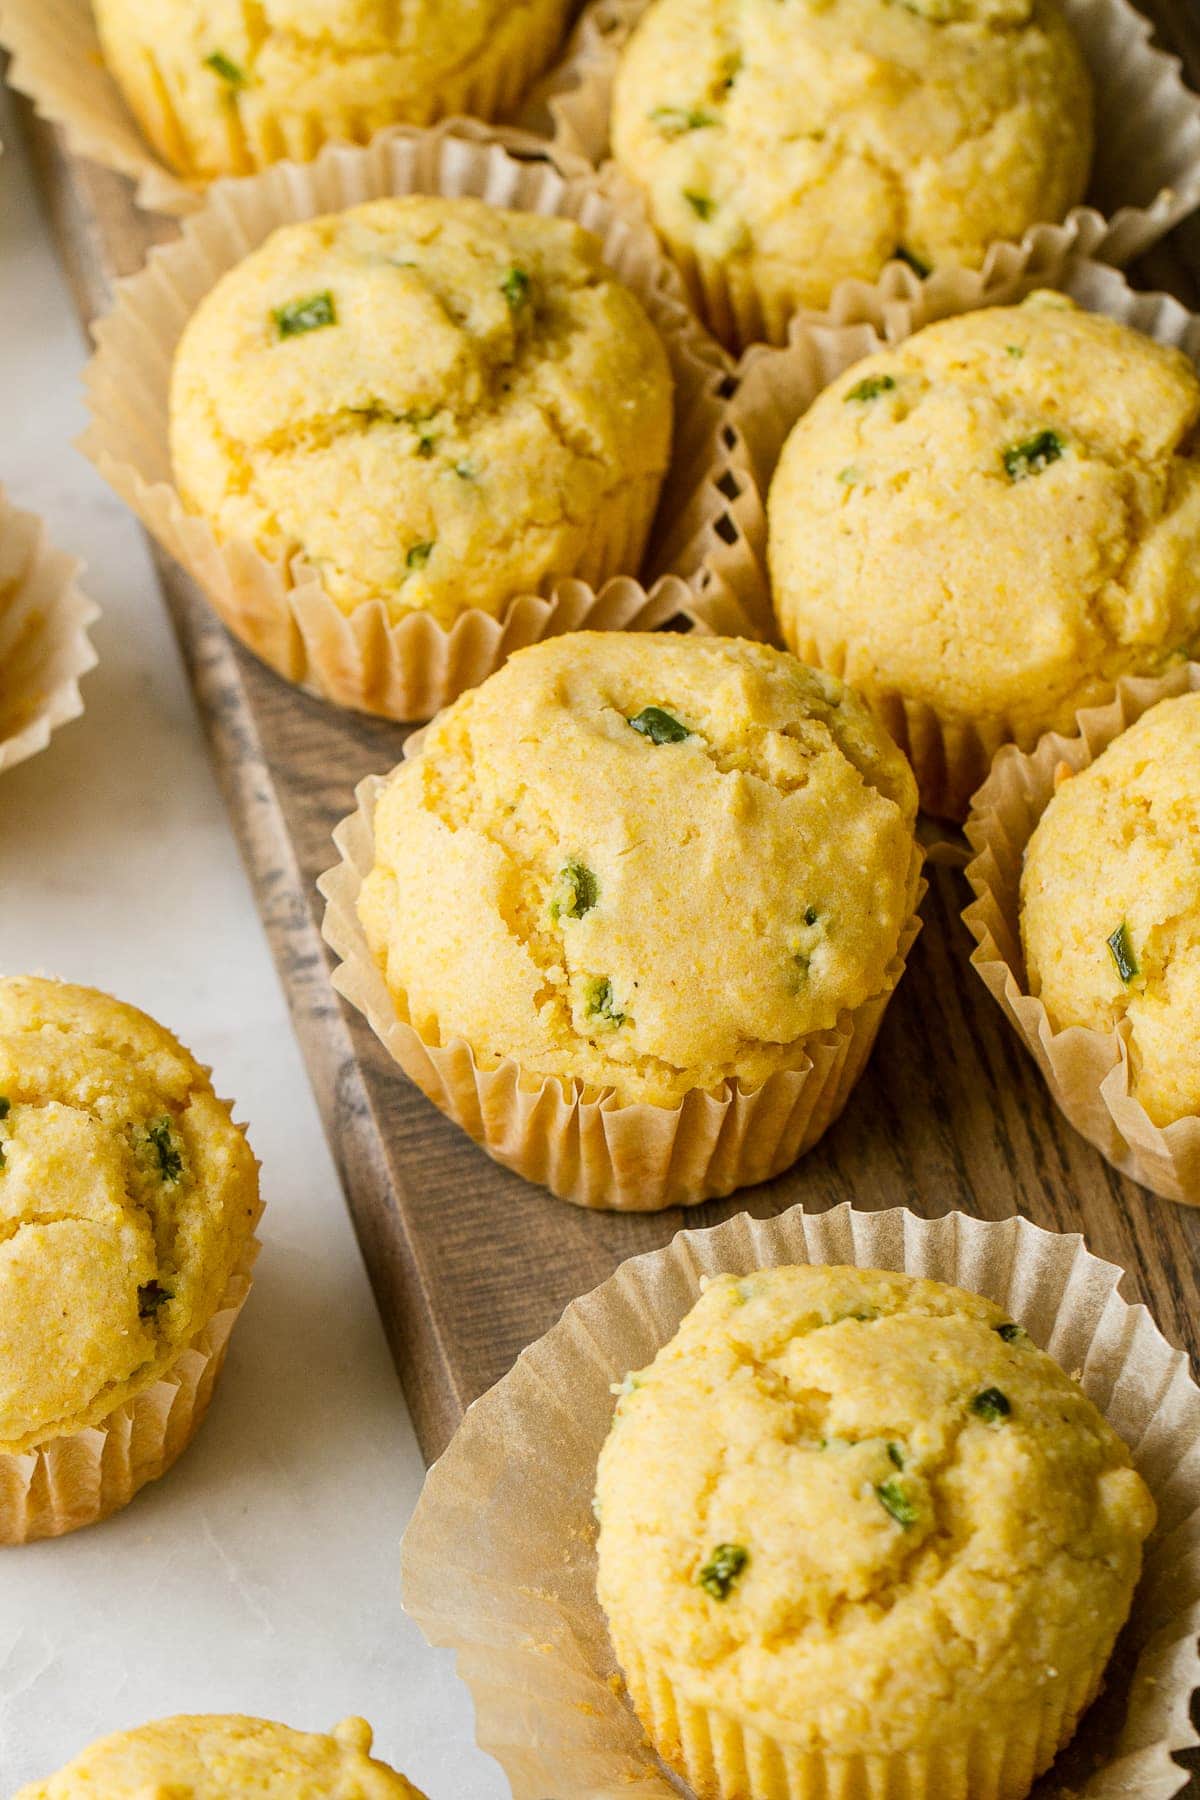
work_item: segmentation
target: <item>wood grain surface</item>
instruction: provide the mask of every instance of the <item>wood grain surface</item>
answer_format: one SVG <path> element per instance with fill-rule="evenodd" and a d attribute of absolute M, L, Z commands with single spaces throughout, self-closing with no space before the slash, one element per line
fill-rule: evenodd
<path fill-rule="evenodd" d="M 331 989 L 314 878 L 334 860 L 329 836 L 364 773 L 389 769 L 400 757 L 405 729 L 336 711 L 285 685 L 230 640 L 192 584 L 171 566 L 161 566 L 162 584 L 188 667 L 426 1458 L 438 1455 L 469 1402 L 506 1371 L 521 1348 L 553 1323 L 568 1300 L 606 1278 L 622 1258 L 664 1244 L 685 1221 L 680 1211 L 635 1217 L 580 1213 L 492 1164 L 397 1072 L 362 1019 L 342 1005 Z M 970 895 L 960 873 L 933 869 L 924 929 L 866 1075 L 842 1118 L 812 1154 L 781 1180 L 690 1211 L 687 1224 L 710 1224 L 742 1208 L 761 1215 L 801 1202 L 817 1211 L 847 1199 L 863 1209 L 904 1205 L 930 1217 L 955 1208 L 996 1220 L 1018 1212 L 1051 1229 L 1083 1232 L 1091 1249 L 1126 1269 L 1125 1293 L 1146 1299 L 1168 1338 L 1200 1353 L 1200 1214 L 1156 1199 L 1113 1171 L 1057 1114 L 1032 1063 L 968 964 L 972 944 L 959 916 Z M 63 256 L 85 321 L 108 309 L 112 280 L 140 268 L 150 243 L 174 235 L 172 223 L 137 213 L 124 179 L 67 157 L 55 132 L 24 113 Z M 1192 220 L 1130 273 L 1135 285 L 1167 288 L 1189 305 L 1200 306 L 1200 224 Z M 1200 0 L 1153 0 L 1161 41 L 1184 54 L 1193 85 L 1200 87 Z"/>

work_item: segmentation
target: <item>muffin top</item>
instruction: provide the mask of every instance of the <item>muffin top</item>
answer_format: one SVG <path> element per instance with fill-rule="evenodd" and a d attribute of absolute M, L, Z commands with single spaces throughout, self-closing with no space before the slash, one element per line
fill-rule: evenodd
<path fill-rule="evenodd" d="M 1019 237 L 1034 221 L 1059 219 L 1083 196 L 1092 144 L 1090 81 L 1079 50 L 1055 0 L 792 0 L 653 0 L 623 52 L 614 94 L 611 136 L 617 161 L 646 189 L 657 224 L 668 240 L 705 258 L 743 264 L 776 305 L 824 307 L 837 283 L 850 276 L 871 280 L 898 254 L 924 273 L 941 266 L 979 267 L 992 240 Z"/>
<path fill-rule="evenodd" d="M 309 157 L 325 137 L 363 138 L 395 120 L 425 125 L 455 109 L 488 114 L 512 100 L 535 77 L 566 23 L 568 0 L 362 0 L 127 0 L 93 0 L 105 59 L 157 149 L 182 175 L 202 180 L 247 171 L 284 156 Z"/>
<path fill-rule="evenodd" d="M 690 1087 L 712 1088 L 731 1076 L 755 1086 L 774 1070 L 803 1063 L 805 1039 L 881 990 L 912 907 L 919 863 L 913 837 L 915 787 L 906 762 L 849 689 L 762 644 L 661 634 L 574 633 L 526 649 L 433 722 L 419 756 L 397 770 L 379 796 L 375 817 L 375 865 L 360 894 L 359 916 L 400 1010 L 430 1042 L 464 1038 L 485 1068 L 513 1055 L 525 1071 L 615 1090 L 622 1100 L 674 1105 Z"/>
<path fill-rule="evenodd" d="M 1127 1611 L 1156 1509 L 1123 1444 L 1079 1388 L 1000 1308 L 973 1293 L 897 1273 L 842 1267 L 783 1267 L 714 1280 L 650 1367 L 628 1378 L 598 1467 L 599 1590 L 619 1656 L 634 1649 L 665 1662 L 685 1696 L 806 1747 L 841 1753 L 899 1750 L 930 1731 L 959 1732 L 989 1721 L 992 1696 L 1002 1696 L 1007 1716 L 1025 1693 L 1033 1704 L 1048 1679 L 1091 1667 L 1107 1651 Z"/>
<path fill-rule="evenodd" d="M 1058 787 L 1028 843 L 1022 877 L 1020 922 L 1031 993 L 1041 996 L 1055 1030 L 1077 1025 L 1107 1032 L 1126 1021 L 1134 1092 L 1158 1126 L 1200 1113 L 1200 697 L 1199 693 L 1163 700 L 1109 745 L 1092 764 Z"/>
<path fill-rule="evenodd" d="M 770 562 L 777 612 L 789 643 L 833 664 L 869 698 L 889 690 L 926 703 L 944 720 L 1000 721 L 1019 742 L 1071 725 L 1076 708 L 1107 696 L 1122 672 L 1154 672 L 1200 640 L 1200 381 L 1188 357 L 1105 317 L 1079 310 L 1065 296 L 1041 293 L 1014 308 L 989 309 L 940 322 L 852 367 L 820 395 L 787 440 L 770 492 Z"/>
<path fill-rule="evenodd" d="M 216 1098 L 208 1074 L 171 1034 L 140 1011 L 93 990 L 40 978 L 0 978 L 0 1451 L 22 1450 L 95 1423 L 156 1378 L 215 1312 L 259 1213 L 257 1165 L 227 1106 Z"/>
<path fill-rule="evenodd" d="M 568 220 L 500 210 L 477 200 L 414 196 L 384 199 L 281 229 L 219 281 L 197 308 L 178 345 L 171 388 L 171 455 L 183 502 L 209 519 L 220 538 L 250 538 L 273 561 L 304 552 L 341 609 L 382 599 L 392 620 L 421 609 L 447 624 L 469 606 L 494 613 L 553 574 L 571 574 L 599 518 L 650 511 L 668 461 L 672 429 L 672 379 L 664 346 L 635 296 L 606 270 L 597 239 Z"/>
<path fill-rule="evenodd" d="M 311 1734 L 248 1716 L 176 1716 L 98 1741 L 53 1777 L 22 1789 L 15 1800 L 150 1800 L 151 1796 L 170 1796 L 170 1800 L 230 1800 L 231 1795 L 254 1795 L 259 1800 L 423 1800 L 406 1778 L 371 1757 L 372 1730 L 362 1719 L 347 1719 L 330 1734 Z"/>

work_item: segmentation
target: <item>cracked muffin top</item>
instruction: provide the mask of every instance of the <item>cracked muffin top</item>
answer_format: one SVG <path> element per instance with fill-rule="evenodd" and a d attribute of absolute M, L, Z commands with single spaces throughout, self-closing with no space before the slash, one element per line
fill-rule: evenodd
<path fill-rule="evenodd" d="M 1092 152 L 1092 95 L 1086 64 L 1055 0 L 754 0 L 654 0 L 624 50 L 613 96 L 613 152 L 627 174 L 645 190 L 657 225 L 677 254 L 725 264 L 732 281 L 749 276 L 772 314 L 827 305 L 838 281 L 853 277 L 874 281 L 890 258 L 904 257 L 921 273 L 952 266 L 979 268 L 991 241 L 1018 238 L 1036 221 L 1057 221 L 1084 196 Z"/>
<path fill-rule="evenodd" d="M 855 365 L 823 392 L 790 433 L 768 499 L 774 605 L 791 648 L 837 670 L 871 702 L 895 694 L 929 705 L 943 722 L 972 723 L 1030 746 L 1044 730 L 1071 730 L 1076 708 L 1106 699 L 1122 673 L 1153 673 L 1200 644 L 1200 378 L 1188 357 L 1100 314 L 1079 310 L 1063 295 L 1042 293 L 1015 307 L 989 309 L 940 322 Z"/>
<path fill-rule="evenodd" d="M 517 594 L 533 592 L 550 576 L 577 574 L 594 583 L 638 565 L 670 454 L 673 384 L 665 348 L 637 298 L 606 269 L 597 239 L 570 221 L 496 209 L 478 200 L 406 197 L 373 201 L 343 213 L 283 228 L 220 280 L 192 315 L 177 349 L 170 396 L 170 444 L 176 479 L 186 507 L 207 517 L 220 539 L 249 538 L 273 562 L 303 553 L 343 611 L 380 599 L 392 620 L 422 609 L 446 625 L 470 606 L 496 614 Z"/>
<path fill-rule="evenodd" d="M 759 643 L 658 634 L 573 633 L 524 650 L 432 724 L 418 755 L 396 771 L 379 795 L 375 815 L 375 862 L 358 899 L 365 934 L 401 1013 L 431 1043 L 464 1038 L 485 1068 L 511 1055 L 525 1072 L 614 1089 L 620 1099 L 674 1106 L 690 1088 L 713 1088 L 729 1077 L 756 1086 L 777 1068 L 802 1066 L 811 1036 L 881 991 L 913 906 L 920 859 L 914 840 L 915 786 L 906 761 L 848 688 Z"/>
<path fill-rule="evenodd" d="M 20 976 L 0 980 L 0 1451 L 23 1450 L 96 1423 L 163 1372 L 215 1312 L 259 1213 L 257 1165 L 241 1130 L 215 1095 L 208 1074 L 169 1032 L 141 1012 L 93 989 Z"/>
<path fill-rule="evenodd" d="M 1039 1706 L 1047 1683 L 1098 1670 L 1127 1614 L 1156 1509 L 1123 1444 L 1075 1382 L 996 1305 L 974 1294 L 900 1273 L 818 1265 L 716 1277 L 649 1368 L 627 1378 L 598 1467 L 599 1589 L 619 1658 L 663 1665 L 684 1695 L 794 1743 L 840 1753 L 893 1751 L 977 1727 L 985 1734 L 1023 1703 Z"/>
<path fill-rule="evenodd" d="M 149 1800 L 150 1796 L 169 1796 L 171 1800 L 222 1800 L 254 1794 L 260 1800 L 424 1800 L 405 1778 L 371 1756 L 372 1732 L 364 1720 L 346 1719 L 329 1734 L 306 1733 L 254 1717 L 211 1715 L 174 1717 L 114 1735 L 92 1745 L 56 1775 L 22 1789 L 15 1800 Z"/>
<path fill-rule="evenodd" d="M 93 0 L 105 61 L 146 136 L 166 162 L 187 179 L 206 182 L 224 174 L 245 174 L 285 157 L 306 160 L 329 138 L 366 142 L 375 131 L 400 121 L 422 126 L 455 112 L 490 118 L 509 110 L 552 56 L 567 21 L 567 0 L 376 0 Z"/>
<path fill-rule="evenodd" d="M 1020 925 L 1032 995 L 1040 995 L 1056 1031 L 1079 1025 L 1106 1033 L 1126 1022 L 1134 1093 L 1158 1126 L 1200 1114 L 1200 693 L 1162 700 L 1119 736 L 1088 766 L 1059 786 L 1029 840 L 1022 871 Z"/>

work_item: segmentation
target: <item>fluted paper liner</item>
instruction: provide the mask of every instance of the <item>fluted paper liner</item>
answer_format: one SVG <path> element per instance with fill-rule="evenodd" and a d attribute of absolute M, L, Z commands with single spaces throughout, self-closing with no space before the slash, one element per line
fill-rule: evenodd
<path fill-rule="evenodd" d="M 939 304 L 931 289 L 910 303 L 877 304 L 870 319 L 850 328 L 795 323 L 790 344 L 782 349 L 759 346 L 742 358 L 738 391 L 731 401 L 723 437 L 727 460 L 716 476 L 730 494 L 728 532 L 712 541 L 705 562 L 707 608 L 738 616 L 742 632 L 782 641 L 771 606 L 767 545 L 767 495 L 782 449 L 795 423 L 834 379 L 863 357 L 905 339 L 924 326 L 965 308 Z M 924 810 L 947 819 L 963 819 L 998 750 L 1010 740 L 1031 751 L 1039 735 L 1024 722 L 997 716 L 982 720 L 944 719 L 925 702 L 887 691 L 863 696 L 915 767 Z M 1085 309 L 1104 314 L 1200 360 L 1200 319 L 1166 294 L 1134 292 L 1119 272 L 1081 258 L 1065 262 L 1054 285 Z M 846 645 L 821 654 L 815 641 L 797 644 L 795 653 L 841 677 L 848 667 Z M 1026 272 L 997 289 L 988 304 L 1015 304 L 1043 283 Z M 1096 682 L 1096 699 L 1106 698 L 1103 682 Z"/>
<path fill-rule="evenodd" d="M 1189 1780 L 1170 1754 L 1198 1742 L 1189 1717 L 1189 1699 L 1200 1678 L 1200 1399 L 1184 1354 L 1167 1344 L 1144 1307 L 1127 1305 L 1116 1289 L 1122 1271 L 1090 1254 L 1080 1237 L 1050 1234 L 1021 1219 L 987 1223 L 958 1212 L 930 1221 L 903 1210 L 859 1213 L 846 1204 L 816 1216 L 798 1207 L 772 1220 L 738 1216 L 710 1230 L 681 1232 L 667 1248 L 625 1262 L 608 1282 L 569 1307 L 558 1325 L 523 1353 L 511 1372 L 469 1410 L 457 1436 L 431 1472 L 403 1545 L 404 1601 L 431 1644 L 451 1648 L 475 1701 L 479 1743 L 502 1764 L 516 1800 L 614 1800 L 677 1800 L 683 1790 L 659 1764 L 626 1700 L 595 1588 L 595 1528 L 591 1508 L 597 1458 L 613 1416 L 611 1385 L 652 1360 L 699 1296 L 701 1277 L 788 1263 L 828 1263 L 899 1269 L 984 1293 L 1005 1307 L 1070 1372 L 1126 1441 L 1160 1511 L 1129 1621 L 1108 1672 L 1104 1699 L 1084 1720 L 1072 1745 L 1034 1790 L 1037 1800 L 1165 1800 Z M 831 1764 L 824 1800 L 961 1800 L 950 1787 L 839 1784 Z"/>
<path fill-rule="evenodd" d="M 1200 691 L 1200 664 L 1192 661 L 1157 679 L 1124 678 L 1112 703 L 1077 714 L 1077 735 L 1046 734 L 1031 755 L 1007 747 L 997 758 L 992 773 L 974 800 L 965 831 L 975 855 L 965 873 L 977 897 L 962 915 L 976 942 L 972 963 L 1037 1062 L 1054 1099 L 1071 1124 L 1117 1168 L 1161 1196 L 1200 1206 L 1200 1117 L 1184 1118 L 1166 1127 L 1156 1126 L 1132 1092 L 1128 1021 L 1108 1032 L 1078 1026 L 1055 1031 L 1043 1002 L 1030 994 L 1019 928 L 1019 887 L 1026 846 L 1053 793 L 1061 764 L 1075 773 L 1088 766 L 1119 734 L 1163 698 Z"/>
<path fill-rule="evenodd" d="M 837 284 L 827 308 L 794 316 L 841 324 L 862 322 L 888 302 L 918 299 L 943 310 L 961 311 L 990 302 L 995 290 L 1025 275 L 1036 284 L 1054 285 L 1066 259 L 1076 255 L 1122 267 L 1138 257 L 1200 203 L 1200 99 L 1185 86 L 1179 59 L 1151 46 L 1151 23 L 1126 0 L 1064 0 L 1064 10 L 1078 37 L 1096 87 L 1096 155 L 1086 203 L 1073 209 L 1061 223 L 1036 223 L 1018 240 L 993 243 L 979 271 L 944 269 L 922 281 L 903 262 L 891 262 L 876 282 L 847 280 Z M 593 0 L 572 37 L 565 59 L 540 88 L 537 104 L 552 116 L 555 144 L 600 166 L 610 157 L 609 121 L 613 83 L 622 47 L 649 0 Z M 752 288 L 740 281 L 732 291 L 719 264 L 687 269 L 691 294 L 718 333 L 742 347 L 760 337 L 777 344 L 786 341 L 788 318 L 777 310 L 764 313 Z"/>
<path fill-rule="evenodd" d="M 252 1269 L 260 1248 L 257 1237 L 249 1236 L 215 1313 L 153 1383 L 131 1397 L 94 1426 L 55 1438 L 25 1453 L 0 1452 L 0 1545 L 17 1545 L 69 1533 L 99 1522 L 127 1505 L 143 1486 L 165 1474 L 190 1443 L 205 1418 L 227 1352 L 230 1335 L 250 1291 Z"/>
<path fill-rule="evenodd" d="M 50 546 L 40 519 L 15 507 L 0 488 L 0 774 L 46 747 L 54 730 L 79 716 L 84 708 L 78 680 L 98 661 L 88 634 L 88 626 L 99 616 L 99 609 L 82 593 L 75 579 L 79 563 Z"/>
<path fill-rule="evenodd" d="M 205 183 L 179 175 L 149 144 L 104 60 L 90 0 L 6 0 L 0 14 L 0 44 L 12 54 L 8 81 L 33 102 L 40 116 L 64 130 L 70 151 L 123 174 L 136 183 L 136 202 L 146 210 L 179 216 L 198 209 L 204 203 Z M 532 37 L 521 55 L 492 70 L 467 69 L 439 84 L 438 117 L 459 114 L 491 119 L 510 118 L 558 50 L 559 31 Z M 308 161 L 333 139 L 363 142 L 368 138 L 364 119 L 347 116 L 334 123 L 318 112 L 262 120 L 258 135 L 266 145 L 279 147 L 263 160 L 287 157 Z M 166 87 L 161 86 L 160 99 L 168 105 Z"/>
<path fill-rule="evenodd" d="M 98 350 L 85 376 L 92 418 L 80 446 L 161 543 L 196 580 L 233 633 L 281 675 L 341 705 L 405 720 L 426 718 L 497 668 L 513 650 L 556 632 L 592 623 L 579 583 L 552 582 L 542 594 L 517 597 L 498 618 L 474 607 L 447 628 L 418 611 L 391 625 L 382 601 L 365 602 L 346 615 L 328 596 L 315 569 L 297 557 L 289 568 L 266 560 L 248 541 L 218 542 L 208 522 L 187 512 L 173 484 L 168 438 L 168 396 L 173 355 L 187 319 L 218 279 L 281 225 L 396 193 L 474 194 L 493 204 L 574 218 L 599 235 L 608 265 L 639 296 L 666 346 L 675 382 L 675 448 L 652 527 L 644 494 L 598 530 L 578 573 L 584 583 L 636 571 L 644 556 L 653 576 L 673 571 L 705 588 L 704 559 L 721 532 L 737 537 L 729 521 L 729 493 L 714 484 L 725 463 L 721 439 L 729 374 L 722 353 L 690 315 L 676 277 L 647 227 L 619 213 L 585 164 L 555 165 L 540 140 L 457 121 L 428 131 L 399 128 L 365 149 L 330 148 L 308 166 L 282 165 L 252 180 L 217 183 L 204 210 L 186 223 L 180 241 L 154 253 L 146 270 L 119 286 L 115 310 L 97 329 Z M 694 614 L 720 630 L 733 616 L 697 591 Z"/>
<path fill-rule="evenodd" d="M 921 925 L 915 911 L 926 886 L 920 878 L 921 852 L 914 846 L 909 885 L 913 906 L 880 992 L 805 1043 L 806 1058 L 798 1069 L 777 1071 L 754 1090 L 728 1080 L 717 1090 L 693 1090 L 675 1107 L 623 1102 L 610 1090 L 525 1072 L 511 1057 L 485 1068 L 461 1037 L 440 1045 L 421 1036 L 393 997 L 368 946 L 357 912 L 358 893 L 374 862 L 374 810 L 388 777 L 368 776 L 356 790 L 357 809 L 333 834 L 342 861 L 317 882 L 327 902 L 322 934 L 340 960 L 333 974 L 334 987 L 364 1015 L 391 1056 L 435 1105 L 503 1165 L 580 1207 L 642 1212 L 692 1204 L 770 1179 L 810 1148 L 839 1115 L 866 1063 L 886 1009 Z"/>

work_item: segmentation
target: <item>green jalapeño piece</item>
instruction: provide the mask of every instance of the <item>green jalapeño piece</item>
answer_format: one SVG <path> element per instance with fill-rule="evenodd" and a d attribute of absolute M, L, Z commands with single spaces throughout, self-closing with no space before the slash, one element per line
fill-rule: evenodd
<path fill-rule="evenodd" d="M 876 1495 L 884 1509 L 903 1530 L 909 1530 L 919 1517 L 919 1509 L 915 1502 L 906 1494 L 900 1482 L 894 1479 L 889 1479 L 875 1487 Z"/>
<path fill-rule="evenodd" d="M 154 1317 L 160 1308 L 174 1298 L 173 1293 L 160 1285 L 157 1281 L 153 1281 L 138 1288 L 138 1309 L 140 1318 L 147 1319 Z"/>
<path fill-rule="evenodd" d="M 550 907 L 551 920 L 557 921 L 561 917 L 579 919 L 596 906 L 599 892 L 596 877 L 586 866 L 574 859 L 569 859 L 558 872 Z"/>
<path fill-rule="evenodd" d="M 327 291 L 282 306 L 274 310 L 272 315 L 281 340 L 304 334 L 336 323 L 336 309 L 332 294 Z"/>
<path fill-rule="evenodd" d="M 648 706 L 627 721 L 631 727 L 657 745 L 681 742 L 691 734 L 688 728 L 660 707 Z"/>
<path fill-rule="evenodd" d="M 245 85 L 247 78 L 244 70 L 225 54 L 218 50 L 205 57 L 204 64 L 232 89 Z"/>
<path fill-rule="evenodd" d="M 749 1560 L 747 1549 L 740 1545 L 727 1543 L 716 1546 L 709 1560 L 701 1569 L 698 1578 L 698 1583 L 714 1600 L 725 1601 Z"/>
<path fill-rule="evenodd" d="M 885 373 L 865 378 L 847 392 L 844 398 L 845 403 L 858 402 L 863 403 L 872 401 L 884 393 L 894 390 L 897 384 L 893 376 Z"/>
<path fill-rule="evenodd" d="M 1052 429 L 1045 429 L 1005 450 L 1003 454 L 1004 469 L 1013 483 L 1041 474 L 1052 464 L 1063 457 L 1066 446 L 1060 435 Z"/>
<path fill-rule="evenodd" d="M 584 999 L 585 1009 L 588 1016 L 607 1026 L 615 1029 L 625 1022 L 626 1015 L 617 1005 L 611 981 L 608 977 L 593 977 L 586 986 Z"/>
<path fill-rule="evenodd" d="M 1139 975 L 1139 968 L 1131 943 L 1128 925 L 1124 920 L 1108 938 L 1106 942 L 1121 980 L 1127 986 Z"/>
<path fill-rule="evenodd" d="M 970 1409 L 973 1414 L 988 1423 L 994 1423 L 1008 1418 L 1011 1414 L 1011 1404 L 1005 1394 L 997 1388 L 989 1387 L 976 1394 L 970 1402 Z"/>

